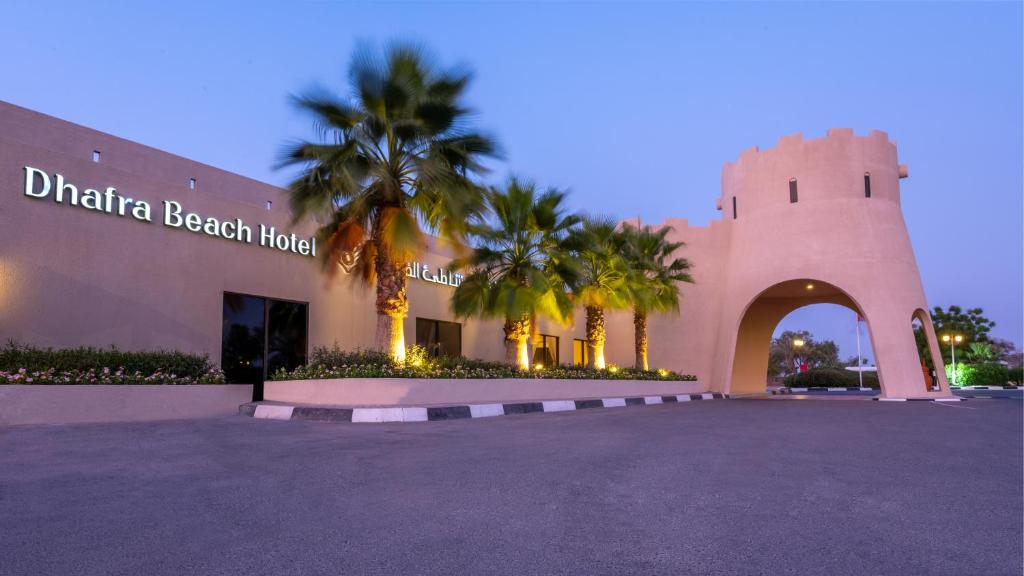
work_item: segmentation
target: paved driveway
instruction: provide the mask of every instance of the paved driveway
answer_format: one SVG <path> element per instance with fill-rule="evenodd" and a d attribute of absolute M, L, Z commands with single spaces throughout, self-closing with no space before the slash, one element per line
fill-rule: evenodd
<path fill-rule="evenodd" d="M 256 574 L 881 574 L 1020 575 L 1022 558 L 1022 403 L 1004 400 L 974 400 L 963 404 L 722 400 L 709 402 L 417 424 L 371 425 L 268 421 L 246 418 L 142 424 L 15 428 L 0 431 L 0 574 L 111 575 Z"/>

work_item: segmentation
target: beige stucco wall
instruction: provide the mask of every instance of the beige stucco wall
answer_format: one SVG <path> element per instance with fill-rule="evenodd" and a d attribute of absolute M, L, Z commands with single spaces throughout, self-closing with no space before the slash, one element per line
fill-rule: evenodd
<path fill-rule="evenodd" d="M 301 404 L 349 406 L 419 406 L 465 404 L 530 402 L 537 401 L 593 399 L 692 394 L 705 392 L 708 388 L 700 382 L 692 381 L 587 380 L 543 379 L 438 379 L 434 380 L 390 378 L 342 379 L 290 381 L 270 381 L 265 384 L 265 400 Z"/>
<path fill-rule="evenodd" d="M 43 346 L 112 345 L 131 350 L 164 348 L 208 353 L 215 362 L 220 361 L 223 292 L 236 292 L 309 303 L 309 347 L 337 344 L 348 349 L 371 347 L 376 324 L 372 290 L 353 283 L 343 273 L 328 281 L 315 258 L 166 227 L 160 222 L 163 200 L 179 201 L 186 210 L 221 219 L 242 218 L 256 232 L 260 223 L 285 231 L 290 223 L 286 197 L 281 189 L 0 101 L 0 326 L 0 338 Z M 153 209 L 153 222 L 147 223 L 54 202 L 52 197 L 37 200 L 24 195 L 25 165 L 61 175 L 80 188 L 116 186 L 118 194 L 148 201 Z M 416 317 L 456 321 L 449 309 L 451 287 L 409 279 L 410 314 L 404 326 L 408 342 L 414 342 Z M 502 332 L 498 321 L 462 320 L 463 355 L 496 360 L 503 357 Z M 583 338 L 582 324 L 570 328 L 546 325 L 543 330 L 559 336 L 562 362 L 571 361 L 572 337 Z M 439 249 L 421 258 L 435 270 L 451 260 Z M 293 230 L 301 236 L 313 233 L 310 225 Z M 99 164 L 92 161 L 93 150 L 101 151 Z M 197 179 L 196 190 L 189 189 L 189 178 Z"/>
<path fill-rule="evenodd" d="M 85 423 L 143 421 L 213 417 L 235 414 L 240 404 L 250 401 L 252 397 L 252 385 L 0 385 L 0 426 L 39 424 L 55 425 Z"/>
<path fill-rule="evenodd" d="M 349 349 L 370 347 L 375 327 L 373 292 L 339 278 L 328 282 L 315 258 L 164 227 L 160 221 L 161 200 L 177 200 L 188 210 L 223 219 L 241 218 L 255 229 L 261 223 L 286 230 L 290 218 L 282 189 L 8 104 L 0 105 L 0 337 L 43 346 L 116 345 L 125 349 L 174 349 L 208 353 L 215 362 L 221 358 L 222 293 L 231 291 L 309 303 L 309 347 L 336 344 Z M 744 375 L 734 382 L 734 374 L 754 374 L 767 359 L 767 339 L 781 315 L 822 297 L 808 294 L 781 307 L 756 301 L 772 297 L 772 287 L 805 280 L 827 284 L 866 317 L 885 395 L 905 397 L 950 394 L 940 370 L 941 392 L 923 391 L 911 326 L 912 314 L 928 309 L 899 202 L 900 169 L 894 144 L 880 131 L 860 138 L 848 130 L 833 130 L 824 138 L 805 140 L 799 135 L 785 137 L 770 151 L 748 150 L 722 168 L 721 219 L 704 226 L 691 226 L 684 219 L 667 219 L 672 239 L 686 242 L 680 253 L 692 261 L 695 284 L 682 284 L 681 313 L 650 319 L 650 365 L 693 374 L 713 390 L 726 393 L 757 392 L 765 385 Z M 25 165 L 61 175 L 80 187 L 117 187 L 119 193 L 151 202 L 155 222 L 143 223 L 23 195 Z M 409 279 L 410 314 L 405 324 L 407 342 L 414 342 L 416 317 L 456 320 L 449 311 L 450 287 Z M 463 355 L 494 360 L 503 358 L 502 333 L 499 321 L 461 320 Z M 633 363 L 633 324 L 628 311 L 608 314 L 607 360 L 626 367 Z M 539 332 L 560 336 L 560 360 L 571 363 L 573 339 L 585 337 L 582 309 L 570 328 L 543 322 Z M 450 260 L 442 251 L 435 249 L 422 259 L 436 269 Z M 741 331 L 747 310 L 775 309 L 775 313 L 746 318 L 750 332 Z M 799 203 L 789 203 L 789 179 L 798 178 Z M 872 173 L 872 198 L 863 198 L 863 173 Z M 732 197 L 737 198 L 738 218 L 731 218 Z M 100 163 L 90 161 L 94 149 L 102 152 Z M 307 237 L 312 231 L 308 225 L 294 231 Z M 188 189 L 189 178 L 197 179 L 196 190 Z"/>

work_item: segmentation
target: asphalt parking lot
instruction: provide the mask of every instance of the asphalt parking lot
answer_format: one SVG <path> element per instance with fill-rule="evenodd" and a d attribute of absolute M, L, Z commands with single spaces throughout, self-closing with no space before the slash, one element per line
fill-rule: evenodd
<path fill-rule="evenodd" d="M 0 429 L 0 574 L 117 574 L 150 576 L 192 574 L 884 574 L 1020 575 L 1022 566 L 1022 402 L 1002 399 L 951 404 L 856 401 L 718 401 L 415 424 L 370 425 L 260 420 L 243 417 L 157 423 Z"/>

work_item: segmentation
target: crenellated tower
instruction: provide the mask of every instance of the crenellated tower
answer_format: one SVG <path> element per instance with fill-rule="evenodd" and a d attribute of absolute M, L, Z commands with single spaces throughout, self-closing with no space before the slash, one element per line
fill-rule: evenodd
<path fill-rule="evenodd" d="M 679 318 L 663 320 L 658 327 L 658 340 L 663 343 L 660 355 L 672 363 L 696 367 L 714 390 L 737 395 L 765 391 L 770 339 L 779 321 L 793 310 L 814 303 L 834 303 L 848 307 L 866 320 L 885 397 L 900 398 L 951 396 L 941 369 L 936 382 L 927 382 L 911 325 L 915 318 L 924 325 L 932 358 L 941 359 L 917 265 L 900 206 L 900 180 L 908 175 L 907 167 L 898 163 L 896 146 L 883 131 L 857 137 L 851 129 L 832 129 L 824 138 L 806 140 L 799 134 L 783 137 L 772 150 L 748 149 L 722 168 L 721 193 L 717 205 L 723 216 L 708 227 L 676 226 L 675 237 L 688 243 L 683 253 L 694 262 L 698 284 L 682 286 L 684 312 Z M 707 347 L 691 341 L 674 357 L 669 350 L 675 334 L 685 333 L 694 322 L 714 328 L 700 335 L 715 342 Z"/>

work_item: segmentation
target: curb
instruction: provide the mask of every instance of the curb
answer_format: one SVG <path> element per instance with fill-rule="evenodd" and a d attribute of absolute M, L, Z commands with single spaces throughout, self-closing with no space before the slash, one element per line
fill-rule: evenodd
<path fill-rule="evenodd" d="M 779 390 L 770 390 L 769 392 L 773 395 L 781 395 L 808 392 L 827 391 L 831 392 L 842 391 L 878 391 L 878 389 L 866 387 L 808 387 L 804 388 L 786 388 Z"/>
<path fill-rule="evenodd" d="M 1020 386 L 1006 385 L 999 386 L 998 384 L 994 386 L 972 386 L 954 387 L 950 387 L 951 390 L 1019 390 L 1024 387 Z"/>
<path fill-rule="evenodd" d="M 407 422 L 428 422 L 459 419 L 473 419 L 516 414 L 557 412 L 581 410 L 595 408 L 609 408 L 720 399 L 729 397 L 718 393 L 700 394 L 550 401 L 419 407 L 354 408 L 282 405 L 274 404 L 250 403 L 239 405 L 239 414 L 257 418 L 283 420 L 304 420 L 361 423 Z"/>
<path fill-rule="evenodd" d="M 967 398 L 892 398 L 883 398 L 875 397 L 871 400 L 885 402 L 903 402 L 912 401 L 941 402 L 958 402 L 967 401 Z"/>

